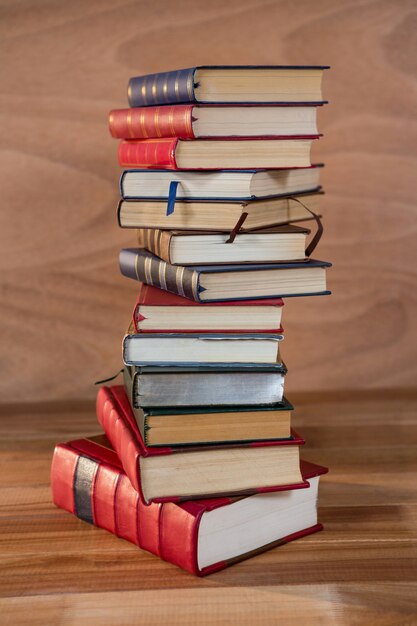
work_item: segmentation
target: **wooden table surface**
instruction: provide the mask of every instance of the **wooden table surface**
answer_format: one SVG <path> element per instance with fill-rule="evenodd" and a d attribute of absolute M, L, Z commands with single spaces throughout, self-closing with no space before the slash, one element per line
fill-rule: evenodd
<path fill-rule="evenodd" d="M 92 404 L 88 402 L 57 403 L 3 407 L 1 420 L 0 575 L 0 620 L 1 624 L 96 625 L 229 624 L 339 624 L 394 625 L 417 624 L 417 560 L 416 556 L 417 520 L 417 426 L 416 422 L 417 392 L 362 392 L 351 399 L 347 393 L 299 394 L 292 399 L 297 407 L 293 423 L 307 439 L 305 458 L 330 466 L 332 472 L 322 480 L 319 515 L 326 528 L 323 532 L 273 550 L 201 580 L 105 532 L 72 517 L 50 504 L 49 467 L 54 443 L 98 431 Z"/>

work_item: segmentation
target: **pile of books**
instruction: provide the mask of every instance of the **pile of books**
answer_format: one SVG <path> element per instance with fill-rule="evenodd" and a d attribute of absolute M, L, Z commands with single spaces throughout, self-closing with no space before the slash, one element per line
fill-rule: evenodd
<path fill-rule="evenodd" d="M 286 367 L 281 358 L 283 297 L 327 294 L 326 269 L 330 264 L 309 257 L 321 236 L 319 165 L 310 164 L 310 147 L 318 138 L 316 113 L 322 101 L 321 82 L 324 67 L 215 67 L 209 66 L 132 78 L 128 90 L 130 108 L 110 111 L 109 125 L 112 136 L 119 139 L 119 161 L 123 169 L 118 216 L 120 227 L 137 229 L 138 246 L 120 251 L 121 274 L 141 283 L 130 326 L 123 342 L 124 385 L 102 386 L 97 395 L 97 416 L 105 434 L 58 445 L 53 456 L 52 475 L 53 500 L 58 506 L 197 575 L 211 573 L 265 549 L 318 531 L 317 500 L 319 477 L 328 469 L 299 459 L 303 440 L 291 427 L 292 404 L 283 395 Z M 309 219 L 316 232 L 307 246 L 310 229 L 294 224 Z"/>

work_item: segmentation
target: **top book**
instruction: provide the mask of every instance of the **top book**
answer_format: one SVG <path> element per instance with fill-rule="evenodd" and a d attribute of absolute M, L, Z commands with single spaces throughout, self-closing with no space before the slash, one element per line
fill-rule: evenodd
<path fill-rule="evenodd" d="M 295 103 L 312 104 L 323 103 L 321 85 L 323 70 L 330 66 L 198 66 L 196 67 L 130 78 L 128 86 L 128 99 L 131 107 L 139 107 L 157 105 L 200 102 L 201 103 L 240 103 L 245 104 L 256 103 L 291 104 Z"/>

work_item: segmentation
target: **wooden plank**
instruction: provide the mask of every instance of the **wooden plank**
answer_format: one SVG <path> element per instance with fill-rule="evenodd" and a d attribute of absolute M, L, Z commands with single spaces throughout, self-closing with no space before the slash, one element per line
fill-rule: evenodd
<path fill-rule="evenodd" d="M 404 424 L 417 409 L 417 395 L 386 392 L 378 402 L 365 392 L 351 396 L 345 393 L 339 402 L 334 394 L 294 394 L 294 404 L 299 406 L 305 430 L 321 409 L 320 423 L 314 429 L 313 442 L 306 445 L 305 456 L 323 462 L 330 461 L 330 473 L 323 478 L 319 501 L 319 517 L 326 527 L 323 532 L 262 554 L 205 579 L 198 579 L 120 539 L 103 530 L 91 526 L 54 507 L 50 501 L 49 468 L 54 442 L 61 436 L 81 436 L 74 429 L 90 432 L 96 423 L 92 405 L 76 402 L 68 409 L 67 404 L 51 403 L 8 407 L 0 424 L 0 462 L 2 469 L 0 491 L 0 607 L 7 624 L 48 623 L 71 625 L 83 619 L 92 624 L 194 624 L 198 622 L 215 625 L 230 623 L 291 624 L 414 624 L 417 558 L 417 489 L 415 481 L 416 442 L 404 427 L 396 430 L 395 423 Z M 382 415 L 378 437 L 374 446 L 370 436 L 366 410 L 370 416 Z M 356 406 L 362 407 L 362 421 L 355 419 Z M 26 428 L 38 435 L 30 440 Z"/>

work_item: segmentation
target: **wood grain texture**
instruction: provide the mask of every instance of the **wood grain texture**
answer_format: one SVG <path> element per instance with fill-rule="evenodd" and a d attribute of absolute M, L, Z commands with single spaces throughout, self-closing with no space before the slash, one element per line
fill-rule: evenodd
<path fill-rule="evenodd" d="M 118 248 L 135 243 L 133 233 L 117 229 L 115 211 L 118 198 L 117 144 L 106 131 L 106 115 L 111 108 L 126 106 L 126 87 L 129 76 L 205 63 L 332 64 L 324 79 L 324 94 L 331 104 L 319 112 L 319 125 L 325 135 L 317 147 L 316 158 L 328 163 L 322 175 L 327 192 L 324 203 L 326 233 L 317 256 L 335 262 L 329 276 L 332 298 L 287 299 L 284 315 L 286 338 L 283 353 L 290 370 L 287 390 L 401 387 L 414 385 L 417 373 L 416 316 L 416 210 L 414 200 L 416 157 L 416 5 L 414 0 L 271 1 L 265 0 L 156 0 L 152 2 L 117 0 L 69 0 L 64 3 L 53 0 L 4 0 L 1 4 L 0 171 L 3 205 L 0 219 L 1 361 L 0 391 L 4 401 L 93 397 L 92 382 L 119 369 L 121 339 L 131 313 L 138 287 L 118 274 Z"/>
<path fill-rule="evenodd" d="M 88 622 L 89 626 L 140 625 L 220 626 L 224 624 L 259 625 L 400 626 L 417 624 L 417 491 L 415 478 L 417 467 L 417 395 L 385 392 L 377 401 L 372 392 L 359 392 L 354 401 L 341 393 L 295 394 L 294 426 L 307 438 L 305 458 L 331 466 L 331 472 L 322 479 L 319 500 L 319 519 L 325 524 L 325 531 L 272 550 L 201 580 L 106 532 L 81 521 L 51 504 L 49 470 L 54 443 L 98 431 L 91 402 L 55 403 L 3 407 L 0 434 L 0 602 L 1 624 L 73 626 Z"/>

